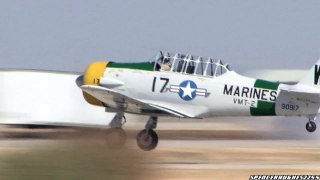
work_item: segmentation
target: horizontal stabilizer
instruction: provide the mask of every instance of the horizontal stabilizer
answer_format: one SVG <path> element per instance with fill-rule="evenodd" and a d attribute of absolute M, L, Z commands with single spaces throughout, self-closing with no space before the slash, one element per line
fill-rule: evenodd
<path fill-rule="evenodd" d="M 317 89 L 310 86 L 303 85 L 299 84 L 301 85 L 290 86 L 292 87 L 289 86 L 289 88 L 285 88 L 281 89 L 281 93 L 286 96 L 293 98 L 297 101 L 310 102 L 308 103 L 320 104 L 320 90 Z"/>
<path fill-rule="evenodd" d="M 293 92 L 298 93 L 310 94 L 319 95 L 320 97 L 320 89 L 310 86 L 301 84 L 297 85 L 291 86 L 289 86 L 280 90 L 290 92 L 295 93 Z"/>

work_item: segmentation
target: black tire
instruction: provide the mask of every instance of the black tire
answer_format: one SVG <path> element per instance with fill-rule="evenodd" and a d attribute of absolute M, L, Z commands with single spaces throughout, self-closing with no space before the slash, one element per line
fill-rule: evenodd
<path fill-rule="evenodd" d="M 114 149 L 118 149 L 123 147 L 125 143 L 127 138 L 126 135 L 125 131 L 121 128 L 112 128 L 107 131 L 106 138 L 107 143 L 108 147 Z"/>
<path fill-rule="evenodd" d="M 316 123 L 312 121 L 309 121 L 306 125 L 306 130 L 309 132 L 314 132 L 316 129 Z"/>
<path fill-rule="evenodd" d="M 145 151 L 148 151 L 152 150 L 157 146 L 158 142 L 158 136 L 156 132 L 151 129 L 149 130 L 143 129 L 145 130 L 140 131 L 137 136 L 136 141 L 137 139 L 137 144 L 139 148 Z"/>

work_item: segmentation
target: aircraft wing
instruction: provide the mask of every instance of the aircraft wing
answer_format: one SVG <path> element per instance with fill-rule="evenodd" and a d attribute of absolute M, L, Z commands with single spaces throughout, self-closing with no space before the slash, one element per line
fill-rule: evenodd
<path fill-rule="evenodd" d="M 163 106 L 156 102 L 149 101 L 147 102 L 143 100 L 132 98 L 127 95 L 125 95 L 120 92 L 107 88 L 99 86 L 91 85 L 82 85 L 84 86 L 80 86 L 80 87 L 83 91 L 87 93 L 104 103 L 106 107 L 110 107 L 114 109 L 130 109 L 130 110 L 135 112 L 136 113 L 146 113 L 150 114 L 155 113 L 160 113 L 164 115 L 172 115 L 178 117 L 193 117 L 192 115 L 182 111 L 183 110 L 178 110 L 168 107 Z"/>

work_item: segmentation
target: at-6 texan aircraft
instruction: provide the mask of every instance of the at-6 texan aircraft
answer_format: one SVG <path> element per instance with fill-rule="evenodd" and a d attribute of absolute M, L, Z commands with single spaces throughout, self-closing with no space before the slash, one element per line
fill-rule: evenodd
<path fill-rule="evenodd" d="M 316 125 L 314 121 L 319 111 L 320 101 L 320 90 L 319 86 L 320 68 L 320 60 L 314 65 L 305 78 L 296 84 L 292 85 L 284 84 L 246 77 L 240 75 L 229 69 L 228 65 L 222 63 L 221 60 L 217 60 L 184 54 L 172 53 L 164 53 L 160 52 L 152 62 L 131 63 L 101 62 L 91 63 L 87 68 L 84 74 L 77 79 L 77 83 L 84 93 L 84 97 L 89 104 L 105 107 L 107 112 L 116 112 L 116 115 L 110 124 L 116 134 L 122 137 L 125 133 L 121 128 L 124 121 L 124 113 L 131 113 L 151 116 L 145 127 L 137 136 L 137 143 L 140 148 L 144 150 L 152 150 L 157 146 L 158 140 L 158 136 L 154 130 L 157 125 L 157 120 L 159 116 L 167 116 L 185 118 L 200 118 L 222 116 L 305 116 L 309 120 L 306 125 L 306 130 L 313 133 L 316 129 Z"/>

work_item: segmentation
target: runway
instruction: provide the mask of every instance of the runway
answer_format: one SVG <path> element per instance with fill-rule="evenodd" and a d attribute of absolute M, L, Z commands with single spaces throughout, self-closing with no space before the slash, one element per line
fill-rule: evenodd
<path fill-rule="evenodd" d="M 128 125 L 127 130 L 128 141 L 123 149 L 109 149 L 105 141 L 106 129 L 78 128 L 46 129 L 26 129 L 2 127 L 0 139 L 0 179 L 248 179 L 250 175 L 263 174 L 320 174 L 320 142 L 314 135 L 307 139 L 304 133 L 293 136 L 276 127 L 271 132 L 269 128 L 256 130 L 246 125 L 228 122 L 224 123 L 218 122 L 202 122 L 207 124 L 199 129 L 194 121 L 187 122 L 185 126 L 174 129 L 172 125 L 177 122 L 172 123 L 164 121 L 157 130 L 160 140 L 158 146 L 154 151 L 146 152 L 139 149 L 136 145 L 135 136 L 139 131 L 140 124 Z"/>

